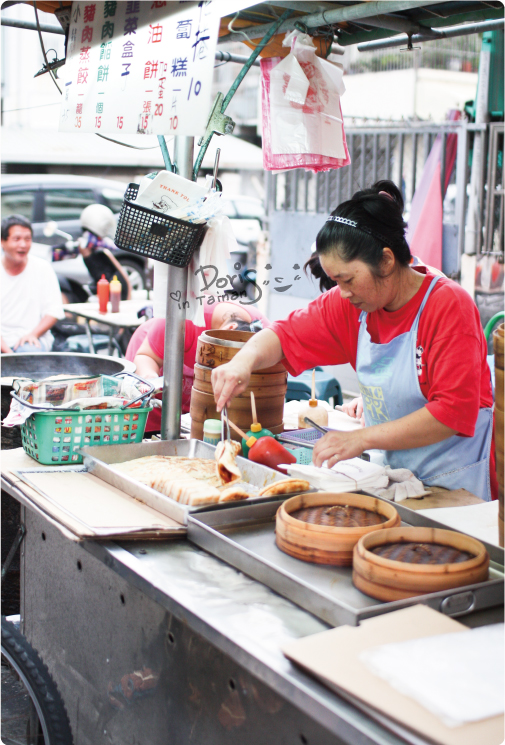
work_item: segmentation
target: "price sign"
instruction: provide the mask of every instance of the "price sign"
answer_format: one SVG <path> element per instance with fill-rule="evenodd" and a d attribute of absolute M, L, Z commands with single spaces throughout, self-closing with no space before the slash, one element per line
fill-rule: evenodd
<path fill-rule="evenodd" d="M 60 116 L 59 131 L 141 134 L 178 134 L 190 136 L 200 135 L 204 131 L 210 107 L 211 87 L 220 16 L 216 0 L 178 3 L 144 0 L 140 2 L 73 2 L 65 68 L 67 76 Z"/>

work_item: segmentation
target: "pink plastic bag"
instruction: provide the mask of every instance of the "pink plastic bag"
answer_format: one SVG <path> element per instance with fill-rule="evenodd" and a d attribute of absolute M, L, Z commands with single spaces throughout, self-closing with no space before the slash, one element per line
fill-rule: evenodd
<path fill-rule="evenodd" d="M 317 57 L 310 37 L 302 34 L 293 39 L 292 50 L 286 58 L 270 58 L 261 60 L 262 90 L 263 161 L 265 170 L 279 171 L 297 168 L 312 170 L 316 172 L 335 169 L 351 163 L 346 142 L 340 99 L 345 90 L 341 69 L 332 63 Z"/>

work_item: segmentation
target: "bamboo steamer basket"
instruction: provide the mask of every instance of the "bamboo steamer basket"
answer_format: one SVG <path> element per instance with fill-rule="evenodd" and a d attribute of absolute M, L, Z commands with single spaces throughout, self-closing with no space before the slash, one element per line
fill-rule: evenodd
<path fill-rule="evenodd" d="M 351 566 L 354 546 L 362 536 L 399 525 L 401 521 L 396 509 L 388 502 L 364 495 L 351 493 L 324 493 L 298 495 L 289 499 L 281 505 L 276 516 L 276 544 L 284 552 L 298 559 L 319 564 L 342 566 Z M 336 506 L 347 506 L 364 509 L 386 518 L 384 522 L 373 525 L 353 527 L 336 527 L 309 522 L 293 517 L 292 513 L 302 509 L 322 507 L 330 508 Z"/>
<path fill-rule="evenodd" d="M 193 386 L 191 394 L 190 412 L 191 418 L 191 438 L 203 439 L 203 425 L 206 419 L 220 419 L 221 415 L 217 411 L 213 394 L 200 391 Z M 264 399 L 266 406 L 268 402 L 274 402 L 270 409 L 265 409 L 258 404 L 260 400 L 256 399 L 258 419 L 263 428 L 269 429 L 274 435 L 284 432 L 283 419 L 284 395 L 277 400 L 273 398 Z M 250 398 L 236 397 L 228 405 L 227 410 L 229 419 L 241 429 L 246 432 L 250 429 L 252 418 Z M 241 436 L 231 429 L 230 434 L 232 438 L 241 441 Z"/>
<path fill-rule="evenodd" d="M 488 578 L 489 556 L 482 543 L 474 538 L 454 531 L 429 528 L 397 527 L 364 535 L 354 547 L 352 581 L 359 590 L 376 599 L 388 602 L 464 586 L 484 581 Z M 472 554 L 472 558 L 456 563 L 424 564 L 393 560 L 373 553 L 373 549 L 389 544 L 411 543 L 422 543 L 425 551 L 428 544 L 439 544 Z"/>
<path fill-rule="evenodd" d="M 495 368 L 498 368 L 503 371 L 505 366 L 504 363 L 504 354 L 505 332 L 505 324 L 502 323 L 497 327 L 493 333 L 493 346 L 495 358 Z"/>
<path fill-rule="evenodd" d="M 193 388 L 191 394 L 190 412 L 192 423 L 191 438 L 203 439 L 203 424 L 206 419 L 220 419 L 215 403 L 211 380 L 212 369 L 230 361 L 235 355 L 254 334 L 250 332 L 218 329 L 203 332 L 198 340 Z M 230 420 L 247 433 L 252 423 L 251 390 L 254 394 L 258 420 L 264 428 L 268 429 L 275 435 L 283 432 L 283 419 L 284 403 L 287 387 L 287 373 L 283 365 L 279 363 L 267 369 L 255 371 L 252 375 L 248 386 L 245 391 L 230 402 L 227 409 Z M 233 439 L 240 441 L 241 437 L 233 429 L 231 435 Z"/>
<path fill-rule="evenodd" d="M 286 387 L 286 371 L 276 373 L 253 373 L 249 383 L 248 390 L 252 390 L 255 394 L 255 398 L 267 398 L 284 394 Z M 212 370 L 197 363 L 194 367 L 194 386 L 200 391 L 213 394 L 212 381 L 211 383 Z M 241 394 L 236 398 L 250 399 L 250 395 Z"/>
<path fill-rule="evenodd" d="M 495 402 L 497 407 L 502 411 L 504 411 L 504 388 L 505 384 L 504 377 L 504 370 L 495 365 Z"/>
<path fill-rule="evenodd" d="M 197 342 L 196 363 L 212 369 L 231 360 L 251 337 L 255 336 L 253 332 L 219 329 L 205 331 L 201 334 Z M 254 371 L 260 373 L 286 373 L 285 369 L 282 363 L 277 364 L 264 370 Z"/>

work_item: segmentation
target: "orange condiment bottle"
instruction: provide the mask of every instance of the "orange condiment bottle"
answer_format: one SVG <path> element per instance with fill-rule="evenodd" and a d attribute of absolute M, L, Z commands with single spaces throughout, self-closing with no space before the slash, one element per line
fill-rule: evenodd
<path fill-rule="evenodd" d="M 97 292 L 99 303 L 99 313 L 107 313 L 107 309 L 109 298 L 109 283 L 104 274 L 103 273 L 101 279 L 97 283 Z"/>

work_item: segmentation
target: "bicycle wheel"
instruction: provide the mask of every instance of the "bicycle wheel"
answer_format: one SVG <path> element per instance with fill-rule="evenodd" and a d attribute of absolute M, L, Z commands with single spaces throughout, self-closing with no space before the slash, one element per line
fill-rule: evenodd
<path fill-rule="evenodd" d="M 36 651 L 16 627 L 2 616 L 1 621 L 2 687 L 2 728 L 1 735 L 3 745 L 73 745 L 73 738 L 67 713 L 59 691 L 47 668 Z"/>

